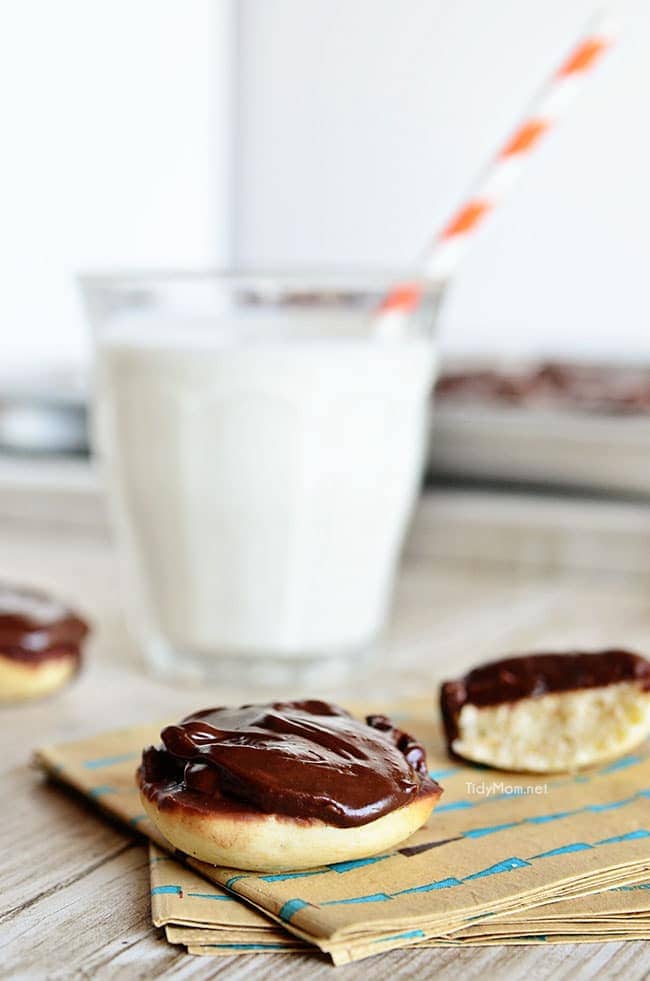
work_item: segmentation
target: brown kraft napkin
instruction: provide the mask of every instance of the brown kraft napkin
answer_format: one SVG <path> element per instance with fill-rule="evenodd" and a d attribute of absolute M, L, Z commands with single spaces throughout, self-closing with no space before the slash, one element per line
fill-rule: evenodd
<path fill-rule="evenodd" d="M 623 930 L 627 939 L 644 939 L 650 932 L 650 884 L 645 883 L 617 888 L 569 901 L 561 901 L 538 907 L 527 912 L 483 918 L 477 923 L 467 926 L 452 936 L 416 942 L 417 946 L 427 947 L 449 939 L 460 945 L 483 945 L 489 942 L 525 942 L 529 943 L 554 942 L 557 935 L 565 937 L 563 942 L 579 939 L 602 940 L 618 938 Z M 197 895 L 197 891 L 206 888 L 202 878 L 170 857 L 160 874 L 154 872 L 162 866 L 152 866 L 152 892 L 158 882 L 175 883 L 182 892 L 151 898 L 155 924 L 166 923 L 166 936 L 171 943 L 188 945 L 192 952 L 206 954 L 223 954 L 256 949 L 266 952 L 289 949 L 289 935 L 270 925 L 264 930 L 254 929 L 230 930 L 221 917 L 211 917 L 210 902 L 211 894 L 199 894 L 209 901 L 192 905 L 194 926 L 173 926 L 187 919 L 189 901 Z M 156 911 L 161 898 L 165 899 L 164 918 Z M 161 854 L 151 845 L 152 854 Z M 306 945 L 299 943 L 298 950 Z"/>
<path fill-rule="evenodd" d="M 508 914 L 559 899 L 581 896 L 650 876 L 650 763 L 648 745 L 619 761 L 586 773 L 545 778 L 508 774 L 452 763 L 446 756 L 435 725 L 419 721 L 412 726 L 427 746 L 431 771 L 446 790 L 428 825 L 399 847 L 376 857 L 298 873 L 260 874 L 212 867 L 190 859 L 190 864 L 211 882 L 248 901 L 296 936 L 321 948 L 339 964 L 384 950 L 446 936 L 465 927 L 472 918 L 489 913 Z M 133 776 L 143 745 L 158 741 L 159 724 L 108 733 L 80 742 L 39 750 L 36 760 L 57 779 L 71 785 L 132 828 L 145 834 L 162 847 L 170 849 L 142 812 Z"/>

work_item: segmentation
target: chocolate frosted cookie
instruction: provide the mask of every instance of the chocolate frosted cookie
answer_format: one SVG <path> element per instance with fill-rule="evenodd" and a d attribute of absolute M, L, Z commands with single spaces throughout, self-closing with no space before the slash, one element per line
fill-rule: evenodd
<path fill-rule="evenodd" d="M 545 773 L 572 770 L 616 758 L 634 747 L 650 734 L 650 662 L 635 653 L 613 649 L 594 653 L 536 654 L 494 661 L 474 669 L 461 679 L 444 683 L 441 689 L 441 712 L 450 753 L 465 759 L 508 770 Z"/>
<path fill-rule="evenodd" d="M 38 591 L 0 584 L 0 702 L 9 703 L 47 695 L 64 685 L 77 673 L 80 664 L 81 645 L 88 632 L 88 626 L 79 616 L 58 601 Z"/>
<path fill-rule="evenodd" d="M 415 739 L 395 727 L 385 716 L 370 716 L 363 723 L 339 708 L 319 700 L 201 710 L 161 732 L 162 745 L 145 749 L 137 777 L 146 813 L 167 839 L 180 850 L 209 863 L 254 870 L 300 869 L 373 855 L 408 837 L 427 820 L 442 790 L 428 775 L 424 749 Z"/>

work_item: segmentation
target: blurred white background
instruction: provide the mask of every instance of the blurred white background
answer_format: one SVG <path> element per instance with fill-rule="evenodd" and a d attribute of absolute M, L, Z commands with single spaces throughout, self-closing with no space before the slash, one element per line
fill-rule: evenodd
<path fill-rule="evenodd" d="M 82 359 L 87 349 L 86 329 L 73 276 L 79 268 L 113 266 L 159 266 L 212 263 L 226 255 L 229 236 L 226 210 L 233 39 L 231 3 L 194 0 L 189 5 L 166 0 L 114 0 L 90 3 L 85 0 L 25 0 L 0 5 L 0 116 L 4 122 L 0 190 L 0 222 L 2 362 L 31 364 Z"/>
<path fill-rule="evenodd" d="M 102 2 L 27 0 L 0 6 L 0 97 L 4 136 L 0 184 L 1 356 L 3 366 L 83 360 L 87 353 L 85 328 L 74 283 L 76 269 L 118 266 L 328 264 L 407 266 L 465 191 L 475 172 L 506 135 L 539 83 L 569 47 L 595 5 L 591 0 L 423 0 L 195 0 L 190 5 L 164 0 Z M 443 318 L 443 345 L 448 352 L 587 354 L 650 358 L 650 300 L 646 286 L 646 264 L 650 249 L 650 138 L 645 97 L 650 85 L 650 6 L 646 0 L 629 0 L 619 7 L 623 39 L 585 86 L 560 127 L 547 138 L 512 195 L 479 233 L 454 284 Z"/>

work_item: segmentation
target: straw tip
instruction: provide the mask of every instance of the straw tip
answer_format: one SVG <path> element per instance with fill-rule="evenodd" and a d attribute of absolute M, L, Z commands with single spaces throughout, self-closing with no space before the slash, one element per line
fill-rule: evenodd
<path fill-rule="evenodd" d="M 415 282 L 403 283 L 391 290 L 381 304 L 378 312 L 382 314 L 393 312 L 407 313 L 414 309 L 417 305 L 422 295 L 422 288 L 420 284 Z"/>

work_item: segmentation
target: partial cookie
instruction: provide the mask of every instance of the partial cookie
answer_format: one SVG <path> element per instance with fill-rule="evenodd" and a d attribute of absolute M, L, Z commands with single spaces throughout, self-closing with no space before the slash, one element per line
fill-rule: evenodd
<path fill-rule="evenodd" d="M 406 838 L 426 822 L 443 790 L 429 777 L 423 747 L 383 716 L 369 716 L 364 724 L 334 705 L 313 700 L 203 710 L 161 731 L 162 746 L 146 748 L 137 776 L 143 805 L 150 818 L 172 845 L 186 853 L 211 864 L 257 871 L 297 870 L 370 856 L 385 851 Z"/>
<path fill-rule="evenodd" d="M 569 771 L 614 759 L 633 749 L 650 734 L 650 662 L 639 655 L 621 650 L 606 650 L 594 653 L 540 654 L 503 659 L 476 668 L 460 680 L 443 683 L 441 690 L 441 710 L 449 751 L 457 757 L 507 770 L 544 773 Z"/>
<path fill-rule="evenodd" d="M 88 632 L 88 625 L 70 609 L 41 592 L 0 584 L 0 703 L 11 703 L 48 695 L 67 683 L 79 670 L 81 655 L 81 645 Z"/>

